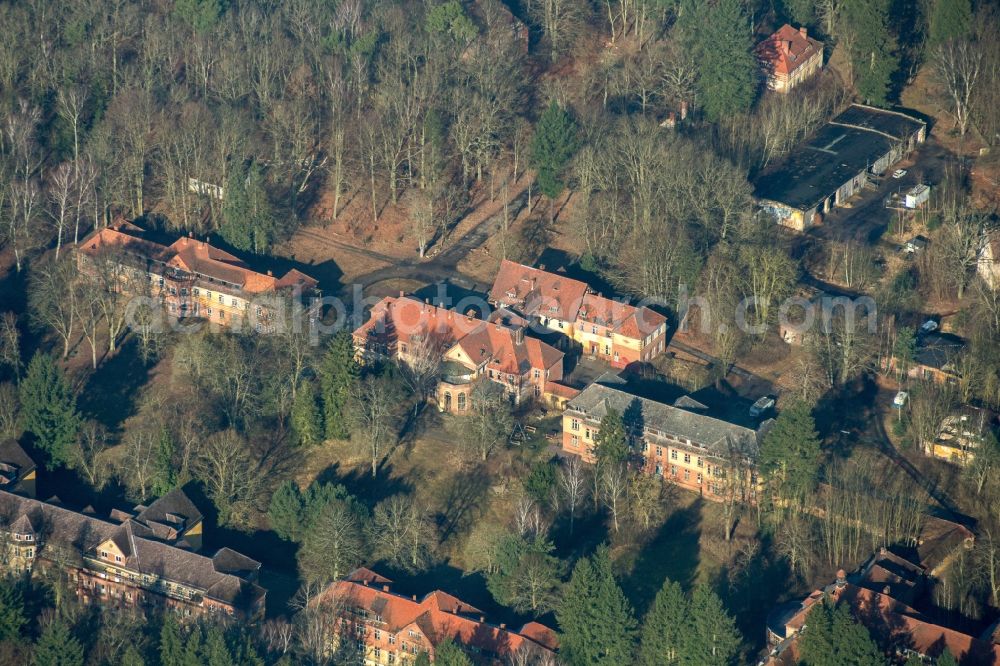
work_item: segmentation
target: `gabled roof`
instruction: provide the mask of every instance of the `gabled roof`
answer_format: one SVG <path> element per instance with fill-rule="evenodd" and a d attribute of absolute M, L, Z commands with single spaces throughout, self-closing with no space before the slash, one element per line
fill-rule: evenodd
<path fill-rule="evenodd" d="M 691 446 L 699 446 L 717 455 L 727 455 L 730 442 L 756 443 L 757 439 L 756 431 L 715 418 L 637 396 L 614 387 L 595 382 L 588 386 L 567 404 L 567 409 L 585 414 L 588 419 L 599 422 L 611 409 L 624 416 L 638 409 L 644 431 L 648 434 L 663 435 L 689 440 Z"/>
<path fill-rule="evenodd" d="M 588 288 L 586 283 L 503 259 L 489 295 L 490 301 L 505 307 L 513 307 L 530 316 L 541 316 L 568 321 L 574 320 Z"/>
<path fill-rule="evenodd" d="M 9 438 L 0 441 L 0 477 L 9 477 L 5 482 L 10 482 L 27 474 L 38 466 L 15 439 Z"/>
<path fill-rule="evenodd" d="M 622 301 L 609 299 L 592 293 L 587 293 L 584 297 L 576 320 L 612 329 L 614 333 L 633 339 L 640 339 L 654 332 L 667 321 L 665 317 L 648 308 L 637 308 Z"/>
<path fill-rule="evenodd" d="M 133 508 L 134 520 L 152 531 L 159 539 L 172 540 L 203 519 L 201 512 L 180 488 L 175 488 L 156 500 L 149 507 L 140 505 Z M 113 517 L 121 514 L 112 512 Z"/>
<path fill-rule="evenodd" d="M 271 293 L 286 288 L 298 286 L 306 290 L 315 289 L 319 282 L 293 268 L 279 279 L 253 270 L 237 257 L 204 241 L 187 236 L 179 237 L 168 246 L 145 238 L 142 228 L 124 220 L 119 220 L 110 226 L 94 232 L 81 243 L 79 250 L 85 254 L 95 255 L 106 247 L 119 247 L 131 254 L 183 271 L 234 286 L 247 294 Z"/>
<path fill-rule="evenodd" d="M 958 355 L 965 347 L 965 340 L 955 335 L 947 333 L 927 333 L 919 336 L 915 353 L 915 362 L 919 365 L 949 372 Z"/>
<path fill-rule="evenodd" d="M 351 573 L 344 579 L 331 584 L 314 603 L 332 602 L 335 607 L 362 608 L 379 617 L 384 631 L 392 634 L 411 629 L 420 631 L 434 647 L 448 639 L 460 644 L 503 656 L 528 648 L 552 651 L 559 645 L 554 632 L 536 622 L 525 625 L 523 633 L 487 623 L 480 610 L 442 591 L 432 591 L 418 601 L 413 597 L 408 597 L 389 591 L 389 580 L 367 569 L 362 569 Z"/>
<path fill-rule="evenodd" d="M 0 490 L 0 516 L 15 529 L 34 534 L 42 544 L 39 557 L 45 558 L 45 544 L 55 542 L 70 546 L 81 555 L 93 554 L 98 545 L 112 541 L 127 559 L 122 565 L 128 570 L 140 574 L 150 574 L 202 591 L 206 596 L 232 604 L 248 603 L 263 597 L 265 593 L 263 589 L 236 576 L 216 569 L 213 559 L 159 540 L 153 530 L 130 518 L 120 525 L 48 503 Z M 254 562 L 249 558 L 243 558 L 247 562 Z"/>
<path fill-rule="evenodd" d="M 477 366 L 487 362 L 487 368 L 506 374 L 524 375 L 533 369 L 547 370 L 562 362 L 564 353 L 535 338 L 524 336 L 523 333 L 497 323 L 492 324 L 483 322 L 477 329 L 455 342 Z"/>
<path fill-rule="evenodd" d="M 409 297 L 401 296 L 397 297 L 385 297 L 371 308 L 370 319 L 353 331 L 353 335 L 357 338 L 371 336 L 394 336 L 399 342 L 410 343 L 429 334 L 438 346 L 445 347 L 479 327 L 483 323 L 479 319 Z"/>
<path fill-rule="evenodd" d="M 758 44 L 755 50 L 759 59 L 764 62 L 769 70 L 781 74 L 790 74 L 803 65 L 818 53 L 822 53 L 823 49 L 822 43 L 807 36 L 805 28 L 795 29 L 790 24 L 785 24 L 765 40 Z"/>

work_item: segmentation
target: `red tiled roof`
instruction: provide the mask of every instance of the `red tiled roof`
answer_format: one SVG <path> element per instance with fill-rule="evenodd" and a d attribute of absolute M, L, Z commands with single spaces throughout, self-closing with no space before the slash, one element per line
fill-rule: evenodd
<path fill-rule="evenodd" d="M 518 331 L 499 324 L 482 323 L 479 327 L 455 342 L 476 365 L 489 361 L 488 368 L 507 374 L 524 375 L 532 369 L 546 370 L 561 362 L 564 354 L 549 345 L 530 337 L 523 337 L 518 344 Z"/>
<path fill-rule="evenodd" d="M 362 608 L 381 617 L 383 630 L 394 634 L 412 628 L 418 629 L 434 647 L 448 639 L 466 646 L 474 647 L 503 656 L 515 653 L 523 647 L 552 650 L 558 645 L 554 632 L 536 622 L 525 625 L 523 634 L 486 623 L 479 610 L 444 592 L 434 591 L 424 596 L 420 601 L 394 593 L 386 589 L 390 581 L 365 568 L 348 575 L 346 579 L 331 584 L 316 603 L 333 600 L 335 608 Z M 378 586 L 365 585 L 365 580 L 379 580 Z"/>
<path fill-rule="evenodd" d="M 575 319 L 581 303 L 588 288 L 585 283 L 507 260 L 503 260 L 489 295 L 491 301 L 506 307 L 513 306 L 521 309 L 523 313 L 530 316 L 537 315 L 569 321 Z"/>
<path fill-rule="evenodd" d="M 353 336 L 380 335 L 391 332 L 400 342 L 409 343 L 414 336 L 432 335 L 442 347 L 450 345 L 482 325 L 482 321 L 473 317 L 469 317 L 448 309 L 428 304 L 413 298 L 400 296 L 384 298 L 372 307 L 370 319 L 355 330 Z"/>
<path fill-rule="evenodd" d="M 782 654 L 783 658 L 772 659 L 770 663 L 794 663 L 787 659 L 797 654 L 797 634 L 806 623 L 809 612 L 826 596 L 834 603 L 846 602 L 855 617 L 867 627 L 884 644 L 899 644 L 926 656 L 938 657 L 946 646 L 956 658 L 963 663 L 1000 666 L 1000 645 L 992 644 L 963 633 L 931 622 L 915 609 L 887 595 L 848 582 L 842 586 L 832 585 L 823 590 L 816 590 L 803 603 L 803 608 L 785 624 L 794 633 L 790 644 Z"/>
<path fill-rule="evenodd" d="M 574 388 L 557 382 L 547 381 L 544 387 L 545 393 L 568 399 L 571 399 L 579 395 L 581 389 Z"/>
<path fill-rule="evenodd" d="M 822 43 L 809 37 L 804 33 L 804 29 L 797 29 L 786 23 L 779 29 L 756 47 L 757 56 L 773 73 L 789 74 L 807 62 L 817 53 L 822 53 L 823 49 Z"/>
<path fill-rule="evenodd" d="M 593 324 L 610 328 L 615 333 L 633 339 L 640 339 L 652 333 L 666 322 L 666 317 L 646 307 L 637 308 L 624 302 L 610 299 L 589 293 L 583 299 L 577 319 Z"/>
<path fill-rule="evenodd" d="M 234 285 L 249 294 L 269 293 L 286 287 L 300 286 L 306 289 L 314 289 L 318 284 L 316 280 L 295 269 L 290 270 L 280 279 L 251 269 L 237 257 L 206 242 L 186 236 L 179 238 L 168 246 L 143 238 L 141 228 L 123 219 L 110 226 L 97 231 L 82 242 L 80 250 L 87 254 L 95 254 L 101 247 L 120 246 L 130 252 L 184 271 L 195 273 Z"/>

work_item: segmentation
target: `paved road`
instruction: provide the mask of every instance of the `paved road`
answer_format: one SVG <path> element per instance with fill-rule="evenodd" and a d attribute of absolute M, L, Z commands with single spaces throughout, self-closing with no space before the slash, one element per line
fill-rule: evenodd
<path fill-rule="evenodd" d="M 825 217 L 823 224 L 809 229 L 809 235 L 822 239 L 843 241 L 850 240 L 872 243 L 878 240 L 894 217 L 895 212 L 884 207 L 884 200 L 891 193 L 897 191 L 904 193 L 918 183 L 939 184 L 944 178 L 946 166 L 955 160 L 955 156 L 932 136 L 900 165 L 894 165 L 884 177 L 877 191 L 865 190 L 861 199 L 856 199 L 851 208 L 837 208 Z M 907 175 L 900 179 L 893 179 L 890 173 L 897 168 L 907 168 Z"/>
<path fill-rule="evenodd" d="M 432 256 L 403 260 L 323 236 L 308 230 L 299 231 L 314 241 L 390 265 L 360 275 L 352 279 L 350 284 L 341 285 L 342 293 L 350 293 L 355 284 L 365 288 L 388 279 L 403 278 L 430 283 L 449 282 L 468 289 L 475 288 L 476 279 L 460 272 L 457 267 L 460 262 L 482 245 L 499 229 L 503 219 L 502 211 L 481 221 L 456 240 L 446 241 L 442 249 Z M 527 193 L 523 192 L 509 202 L 508 211 L 510 219 L 515 219 L 527 203 Z"/>
<path fill-rule="evenodd" d="M 888 458 L 898 467 L 911 477 L 914 482 L 925 490 L 928 494 L 943 510 L 944 515 L 942 517 L 957 523 L 970 527 L 974 526 L 975 520 L 960 512 L 957 507 L 935 482 L 929 479 L 896 449 L 885 430 L 883 420 L 875 414 L 871 420 L 873 427 L 866 430 L 875 434 L 875 443 L 884 454 Z"/>

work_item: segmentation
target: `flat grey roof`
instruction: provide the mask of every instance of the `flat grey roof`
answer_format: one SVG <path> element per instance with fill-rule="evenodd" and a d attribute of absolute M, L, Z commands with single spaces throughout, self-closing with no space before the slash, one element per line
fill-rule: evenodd
<path fill-rule="evenodd" d="M 886 111 L 854 104 L 825 125 L 775 168 L 759 176 L 755 183 L 755 198 L 772 201 L 803 211 L 812 209 L 854 177 L 866 170 L 876 161 L 889 153 L 894 143 L 908 138 L 925 126 L 923 122 L 896 112 Z"/>

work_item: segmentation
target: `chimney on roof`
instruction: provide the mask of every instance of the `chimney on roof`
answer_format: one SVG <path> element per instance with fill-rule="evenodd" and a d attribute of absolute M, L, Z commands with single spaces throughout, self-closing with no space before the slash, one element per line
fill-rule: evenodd
<path fill-rule="evenodd" d="M 404 296 L 404 292 L 405 291 L 401 290 L 399 292 L 399 298 L 403 298 Z"/>
<path fill-rule="evenodd" d="M 271 270 L 267 270 L 267 274 L 269 277 L 273 277 L 273 271 Z"/>
<path fill-rule="evenodd" d="M 505 630 L 506 629 L 506 625 L 505 623 L 501 623 L 499 626 L 499 627 L 501 630 Z"/>
<path fill-rule="evenodd" d="M 847 582 L 846 577 L 846 572 L 842 569 L 838 569 L 836 576 L 836 585 L 839 590 L 845 587 Z"/>
<path fill-rule="evenodd" d="M 367 579 L 363 579 L 362 581 L 364 586 L 368 586 L 369 583 Z"/>
<path fill-rule="evenodd" d="M 485 616 L 480 616 L 480 623 L 485 623 L 486 621 L 486 620 Z"/>
<path fill-rule="evenodd" d="M 885 585 L 881 593 L 887 596 L 890 595 L 891 591 L 891 587 L 889 585 Z"/>
<path fill-rule="evenodd" d="M 783 55 L 788 55 L 790 51 L 790 41 L 786 40 L 780 40 L 780 50 Z"/>
<path fill-rule="evenodd" d="M 384 592 L 389 592 L 390 590 L 390 586 L 387 584 L 383 584 L 383 586 L 382 587 Z"/>
<path fill-rule="evenodd" d="M 800 35 L 804 38 L 808 38 L 807 30 L 807 26 L 800 26 L 799 31 Z"/>
<path fill-rule="evenodd" d="M 193 238 L 193 231 L 189 231 L 188 234 L 189 237 Z"/>
<path fill-rule="evenodd" d="M 412 599 L 415 603 L 417 600 L 417 595 L 413 594 L 415 595 L 412 595 Z"/>

